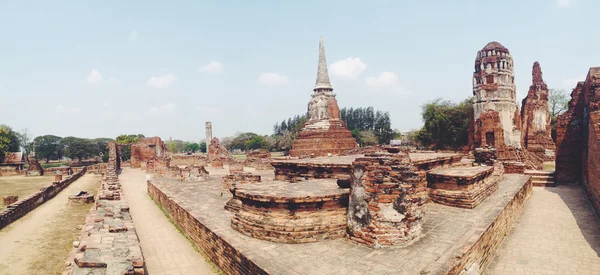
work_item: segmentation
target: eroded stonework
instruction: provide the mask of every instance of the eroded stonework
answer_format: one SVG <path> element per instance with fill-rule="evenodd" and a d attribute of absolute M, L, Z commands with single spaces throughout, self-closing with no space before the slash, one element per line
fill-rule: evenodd
<path fill-rule="evenodd" d="M 223 168 L 223 164 L 227 164 L 233 160 L 233 158 L 229 152 L 226 148 L 220 145 L 219 139 L 215 137 L 210 142 L 208 146 L 208 161 L 213 168 Z"/>
<path fill-rule="evenodd" d="M 130 145 L 131 150 L 131 157 L 130 161 L 131 167 L 136 168 L 145 168 L 141 166 L 146 164 L 150 160 L 157 157 L 165 157 L 166 148 L 163 141 L 158 137 L 154 137 L 150 138 L 142 138 L 137 142 Z"/>
<path fill-rule="evenodd" d="M 522 124 L 522 143 L 523 147 L 533 154 L 545 160 L 554 160 L 554 155 L 555 145 L 551 135 L 550 115 L 548 111 L 548 100 L 549 92 L 546 83 L 543 81 L 541 67 L 537 61 L 533 64 L 532 75 L 532 84 L 529 89 L 528 95 L 522 102 L 521 116 Z"/>

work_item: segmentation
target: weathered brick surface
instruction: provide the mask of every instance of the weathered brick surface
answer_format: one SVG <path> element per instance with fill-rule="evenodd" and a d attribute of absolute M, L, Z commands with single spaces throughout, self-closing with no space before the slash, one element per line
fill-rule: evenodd
<path fill-rule="evenodd" d="M 207 167 L 207 157 L 203 155 L 174 155 L 170 157 L 170 164 L 173 165 L 183 165 L 187 166 L 190 165 L 203 166 Z"/>
<path fill-rule="evenodd" d="M 85 173 L 85 168 L 79 172 L 68 177 L 58 182 L 53 182 L 47 187 L 43 188 L 39 191 L 16 202 L 10 205 L 0 213 L 0 229 L 1 229 L 25 215 L 42 204 L 49 200 L 80 177 Z"/>
<path fill-rule="evenodd" d="M 244 166 L 254 168 L 257 170 L 270 170 L 274 168 L 271 164 L 271 153 L 267 150 L 261 149 L 259 150 L 255 150 L 247 152 L 246 159 L 243 163 Z M 231 162 L 230 165 L 231 167 Z"/>
<path fill-rule="evenodd" d="M 163 141 L 158 137 L 153 137 L 151 138 L 142 138 L 137 142 L 130 145 L 131 156 L 130 163 L 131 167 L 136 168 L 141 168 L 147 161 L 156 157 L 165 157 L 166 148 Z"/>
<path fill-rule="evenodd" d="M 18 196 L 7 196 L 3 198 L 3 205 L 6 206 L 10 205 L 18 201 Z"/>
<path fill-rule="evenodd" d="M 261 181 L 261 175 L 255 175 L 251 173 L 247 172 L 230 172 L 230 174 L 226 175 L 221 178 L 221 195 L 226 194 L 230 194 L 230 190 L 237 184 L 257 183 Z"/>
<path fill-rule="evenodd" d="M 44 174 L 44 170 L 41 166 L 35 155 L 34 151 L 28 158 L 29 166 L 26 171 L 27 176 L 40 176 Z"/>
<path fill-rule="evenodd" d="M 241 201 L 241 206 L 232 219 L 231 223 L 233 228 L 244 234 L 255 238 L 274 242 L 295 244 L 300 243 L 306 243 L 339 238 L 345 235 L 346 227 L 346 215 L 349 190 L 338 187 L 335 180 L 328 179 L 309 180 L 298 184 L 279 181 L 274 181 L 252 184 L 236 185 L 233 198 Z"/>
<path fill-rule="evenodd" d="M 493 238 L 487 238 L 483 241 L 478 241 L 488 230 L 498 230 L 498 227 L 491 227 L 492 223 L 510 227 L 509 220 L 517 217 L 519 207 L 513 204 L 507 207 L 530 178 L 523 175 L 506 175 L 499 185 L 499 190 L 474 209 L 464 209 L 432 203 L 426 204 L 426 215 L 422 218 L 423 237 L 415 241 L 411 245 L 376 251 L 366 246 L 357 245 L 345 238 L 303 244 L 269 243 L 240 233 L 231 227 L 232 213 L 222 208 L 229 198 L 219 196 L 220 190 L 218 179 L 214 178 L 204 183 L 150 180 L 148 184 L 149 193 L 181 229 L 187 235 L 227 274 L 415 274 L 444 274 L 450 270 L 457 261 L 466 266 L 481 263 L 481 261 L 494 255 L 494 244 L 501 241 L 505 232 L 494 231 Z M 504 210 L 508 218 L 501 221 L 497 218 Z M 273 177 L 267 173 L 260 173 L 264 177 Z M 478 248 L 474 248 L 473 243 L 477 243 Z"/>
<path fill-rule="evenodd" d="M 556 179 L 558 183 L 582 183 L 597 211 L 600 212 L 600 136 L 600 67 L 590 68 L 585 81 L 579 82 L 571 94 L 568 111 L 558 117 L 557 127 Z"/>
<path fill-rule="evenodd" d="M 422 224 L 422 219 L 425 210 L 424 205 L 428 200 L 426 184 L 423 173 L 418 173 L 416 168 L 411 164 L 407 153 L 396 154 L 384 153 L 373 153 L 357 159 L 353 162 L 352 184 L 347 218 L 349 239 L 356 242 L 375 248 L 390 246 L 405 243 L 421 236 Z"/>
<path fill-rule="evenodd" d="M 533 64 L 532 75 L 532 84 L 529 89 L 527 96 L 522 102 L 521 115 L 522 124 L 521 141 L 523 148 L 543 159 L 549 161 L 554 160 L 555 145 L 551 135 L 550 114 L 548 110 L 548 98 L 549 92 L 546 83 L 543 81 L 541 67 L 537 61 Z"/>
<path fill-rule="evenodd" d="M 475 207 L 498 189 L 498 184 L 503 172 L 502 163 L 496 162 L 494 166 L 482 166 L 466 167 L 444 168 L 438 169 L 428 172 L 427 176 L 428 186 L 430 189 L 430 197 L 434 202 L 456 207 L 471 208 Z"/>
<path fill-rule="evenodd" d="M 129 206 L 121 187 L 118 177 L 118 162 L 117 145 L 112 141 L 109 145 L 109 159 L 100 189 L 97 195 L 97 200 L 86 218 L 86 223 L 81 232 L 78 242 L 69 255 L 67 260 L 70 264 L 66 268 L 62 274 L 107 274 L 140 275 L 145 274 L 144 265 L 144 259 L 134 225 L 129 212 Z"/>
<path fill-rule="evenodd" d="M 219 168 L 223 168 L 223 164 L 227 164 L 233 160 L 232 156 L 226 148 L 220 145 L 219 139 L 215 137 L 210 142 L 208 146 L 208 161 L 211 165 L 211 167 Z"/>

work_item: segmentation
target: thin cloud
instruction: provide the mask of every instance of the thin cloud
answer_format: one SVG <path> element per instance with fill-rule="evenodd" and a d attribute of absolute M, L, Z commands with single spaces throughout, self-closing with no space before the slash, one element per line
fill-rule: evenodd
<path fill-rule="evenodd" d="M 259 84 L 269 86 L 280 86 L 289 84 L 289 78 L 285 76 L 283 76 L 277 73 L 261 73 L 261 74 L 257 80 Z"/>
<path fill-rule="evenodd" d="M 560 7 L 564 7 L 568 6 L 572 4 L 572 1 L 570 0 L 557 0 L 556 3 L 556 5 Z"/>
<path fill-rule="evenodd" d="M 93 69 L 89 75 L 88 74 L 87 80 L 89 84 L 96 84 L 102 82 L 104 79 L 101 73 L 99 72 L 95 69 Z"/>
<path fill-rule="evenodd" d="M 171 73 L 168 74 L 163 76 L 157 77 L 152 77 L 147 81 L 147 85 L 154 88 L 163 89 L 171 87 L 172 85 L 176 80 L 176 76 Z"/>
<path fill-rule="evenodd" d="M 139 36 L 137 31 L 134 30 L 130 31 L 130 32 L 128 36 L 129 41 L 133 42 L 137 41 Z"/>
<path fill-rule="evenodd" d="M 196 105 L 196 110 L 203 113 L 208 114 L 213 114 L 221 112 L 219 111 L 221 110 L 215 107 L 212 107 L 208 106 L 198 105 L 197 107 Z"/>
<path fill-rule="evenodd" d="M 56 108 L 56 112 L 61 113 L 79 113 L 80 111 L 80 109 L 75 107 L 66 107 L 62 105 L 58 105 Z"/>
<path fill-rule="evenodd" d="M 349 57 L 345 59 L 340 60 L 331 65 L 331 73 L 336 76 L 344 78 L 354 79 L 358 78 L 363 71 L 367 68 L 367 65 L 358 58 Z"/>
<path fill-rule="evenodd" d="M 150 110 L 151 113 L 160 114 L 169 113 L 175 110 L 175 104 L 171 102 L 170 102 L 163 105 L 156 107 L 152 107 Z"/>
<path fill-rule="evenodd" d="M 207 73 L 221 73 L 223 70 L 223 64 L 217 61 L 213 61 L 203 66 L 199 69 L 200 72 Z"/>
<path fill-rule="evenodd" d="M 400 85 L 398 76 L 394 73 L 385 71 L 380 74 L 379 76 L 375 77 L 368 77 L 365 81 L 365 86 L 369 89 L 373 91 L 382 92 L 392 93 L 398 95 L 402 95 L 411 94 L 404 87 Z"/>

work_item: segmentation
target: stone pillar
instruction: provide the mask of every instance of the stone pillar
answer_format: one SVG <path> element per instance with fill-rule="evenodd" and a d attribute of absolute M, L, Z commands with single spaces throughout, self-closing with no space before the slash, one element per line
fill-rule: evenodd
<path fill-rule="evenodd" d="M 207 153 L 208 151 L 208 147 L 212 140 L 212 124 L 211 122 L 207 122 L 205 123 L 206 135 L 206 139 Z"/>
<path fill-rule="evenodd" d="M 352 186 L 349 201 L 347 219 L 349 238 L 353 241 L 375 248 L 387 247 L 408 242 L 420 236 L 422 228 L 421 222 L 424 212 L 424 206 L 428 199 L 425 177 L 411 164 L 407 153 L 402 152 L 398 154 L 382 153 L 367 154 L 363 157 L 357 158 L 353 163 Z"/>

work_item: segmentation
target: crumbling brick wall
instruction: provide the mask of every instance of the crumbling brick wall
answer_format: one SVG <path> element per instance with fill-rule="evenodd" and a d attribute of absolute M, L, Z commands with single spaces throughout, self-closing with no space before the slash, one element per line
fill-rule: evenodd
<path fill-rule="evenodd" d="M 153 137 L 151 138 L 142 138 L 137 142 L 130 145 L 131 150 L 131 157 L 130 162 L 132 168 L 141 168 L 147 161 L 156 157 L 164 157 L 166 149 L 163 141 L 158 137 Z"/>
<path fill-rule="evenodd" d="M 597 211 L 600 212 L 600 67 L 590 68 L 585 82 L 579 82 L 571 94 L 568 111 L 559 116 L 557 126 L 556 178 L 559 183 L 582 183 Z"/>
<path fill-rule="evenodd" d="M 522 101 L 521 118 L 523 123 L 521 136 L 523 148 L 540 157 L 547 160 L 554 160 L 554 154 L 547 155 L 545 151 L 555 151 L 555 145 L 552 139 L 551 135 L 550 114 L 548 110 L 548 100 L 549 92 L 546 83 L 543 81 L 541 67 L 537 61 L 533 64 L 532 75 L 532 84 L 529 89 L 527 97 Z"/>

